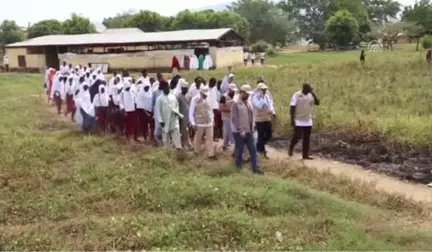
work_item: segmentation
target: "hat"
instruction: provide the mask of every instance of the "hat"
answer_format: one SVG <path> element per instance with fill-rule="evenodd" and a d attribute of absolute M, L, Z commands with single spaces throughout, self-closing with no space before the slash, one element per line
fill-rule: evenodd
<path fill-rule="evenodd" d="M 260 82 L 257 87 L 257 89 L 268 89 L 268 87 L 265 83 L 261 82 Z"/>
<path fill-rule="evenodd" d="M 237 85 L 233 83 L 232 83 L 228 85 L 228 89 L 229 89 L 235 92 L 238 91 Z"/>
<path fill-rule="evenodd" d="M 246 85 L 242 85 L 240 89 L 240 91 L 243 91 L 249 94 L 252 94 L 253 92 L 253 91 L 250 85 L 244 84 Z"/>
<path fill-rule="evenodd" d="M 130 84 L 129 80 L 124 80 L 123 83 L 124 88 L 130 88 L 131 86 L 131 82 Z"/>
<path fill-rule="evenodd" d="M 208 87 L 206 86 L 201 86 L 200 91 L 201 93 L 207 96 L 209 96 L 210 92 Z"/>
<path fill-rule="evenodd" d="M 231 73 L 227 76 L 230 78 L 234 77 L 234 75 L 235 74 Z"/>
<path fill-rule="evenodd" d="M 189 85 L 190 84 L 183 79 L 180 79 L 179 81 L 181 88 L 188 88 Z"/>

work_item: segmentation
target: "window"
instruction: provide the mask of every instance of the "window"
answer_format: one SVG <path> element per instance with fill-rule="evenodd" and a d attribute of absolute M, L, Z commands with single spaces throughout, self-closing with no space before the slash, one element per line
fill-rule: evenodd
<path fill-rule="evenodd" d="M 19 55 L 18 58 L 18 67 L 25 68 L 26 68 L 26 57 L 23 55 Z"/>

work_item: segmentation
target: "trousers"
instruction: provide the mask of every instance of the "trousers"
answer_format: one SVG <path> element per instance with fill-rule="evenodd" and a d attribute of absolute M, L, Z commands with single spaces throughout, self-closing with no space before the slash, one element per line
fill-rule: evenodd
<path fill-rule="evenodd" d="M 226 148 L 233 144 L 234 144 L 234 137 L 233 137 L 231 121 L 230 119 L 223 119 L 223 147 L 227 147 Z"/>
<path fill-rule="evenodd" d="M 125 125 L 126 127 L 125 132 L 126 138 L 128 138 L 129 139 L 133 134 L 134 140 L 137 140 L 137 120 L 136 111 L 132 111 L 130 112 L 126 112 Z"/>
<path fill-rule="evenodd" d="M 255 142 L 253 136 L 254 135 L 250 132 L 251 133 L 246 133 L 246 137 L 243 138 L 240 134 L 241 133 L 234 133 L 235 145 L 235 161 L 237 168 L 242 168 L 243 164 L 243 157 L 244 147 L 246 146 L 249 152 L 252 169 L 253 172 L 256 173 L 260 171 L 260 169 L 257 162 L 257 154 Z"/>
<path fill-rule="evenodd" d="M 265 121 L 267 122 L 256 122 L 256 127 L 258 135 L 257 144 L 257 149 L 258 153 L 266 153 L 266 151 L 265 146 L 272 136 L 272 123 L 269 121 Z"/>
<path fill-rule="evenodd" d="M 302 152 L 303 158 L 305 158 L 309 157 L 310 137 L 312 129 L 312 126 L 295 126 L 292 139 L 291 138 L 290 151 L 291 153 L 301 137 L 303 139 L 302 144 Z"/>
<path fill-rule="evenodd" d="M 194 153 L 199 154 L 201 150 L 203 136 L 205 136 L 205 146 L 208 157 L 213 157 L 215 154 L 213 136 L 213 126 L 206 126 L 204 127 L 198 126 L 196 132 L 195 130 L 194 143 Z"/>
<path fill-rule="evenodd" d="M 179 129 L 175 129 L 168 132 L 162 132 L 162 141 L 165 147 L 171 147 L 173 144 L 176 149 L 182 149 L 182 148 Z"/>

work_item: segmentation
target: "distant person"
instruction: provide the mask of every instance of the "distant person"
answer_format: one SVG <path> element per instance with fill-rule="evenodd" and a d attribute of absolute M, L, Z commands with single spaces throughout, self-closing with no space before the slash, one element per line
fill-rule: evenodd
<path fill-rule="evenodd" d="M 3 63 L 5 71 L 5 72 L 9 72 L 9 60 L 7 55 L 4 55 L 3 59 Z"/>
<path fill-rule="evenodd" d="M 295 93 L 292 98 L 290 104 L 291 124 L 294 128 L 294 132 L 288 152 L 289 156 L 293 156 L 293 151 L 295 146 L 298 142 L 301 137 L 303 139 L 302 148 L 303 148 L 302 155 L 304 160 L 313 160 L 309 155 L 310 138 L 312 127 L 312 117 L 314 106 L 319 106 L 320 103 L 312 88 L 309 84 L 303 84 L 302 90 Z"/>
<path fill-rule="evenodd" d="M 187 150 L 191 150 L 193 149 L 192 145 L 190 141 L 188 127 L 190 123 L 189 120 L 189 104 L 190 102 L 186 95 L 187 95 L 189 87 L 189 85 L 186 81 L 182 80 L 181 80 L 179 84 L 181 87 L 181 93 L 177 95 L 177 97 L 179 105 L 179 111 L 184 117 L 179 119 L 181 139 L 182 147 Z"/>
<path fill-rule="evenodd" d="M 234 144 L 234 140 L 232 131 L 231 120 L 231 113 L 232 105 L 234 100 L 233 99 L 235 94 L 238 90 L 236 84 L 232 83 L 228 85 L 228 90 L 220 99 L 220 108 L 223 124 L 223 149 L 226 150 L 230 147 L 231 144 Z"/>
<path fill-rule="evenodd" d="M 256 54 L 253 52 L 252 51 L 250 58 L 251 58 L 251 62 L 253 66 L 254 65 L 256 57 Z"/>
<path fill-rule="evenodd" d="M 229 84 L 233 83 L 234 79 L 234 74 L 232 72 L 232 66 L 230 66 L 228 67 L 228 71 L 225 75 L 222 81 L 220 91 L 223 94 L 227 92 Z"/>
<path fill-rule="evenodd" d="M 246 65 L 247 67 L 247 65 L 249 58 L 249 52 L 244 52 L 243 57 L 245 67 Z"/>
<path fill-rule="evenodd" d="M 198 70 L 203 70 L 205 57 L 204 56 L 203 54 L 200 54 L 198 58 Z"/>
<path fill-rule="evenodd" d="M 360 61 L 362 65 L 365 63 L 365 57 L 366 57 L 364 49 L 363 51 L 362 49 L 360 57 Z"/>
<path fill-rule="evenodd" d="M 266 54 L 264 53 L 266 52 L 261 52 L 260 57 L 260 58 L 261 65 L 264 65 L 265 61 Z"/>
<path fill-rule="evenodd" d="M 254 121 L 253 110 L 249 102 L 249 96 L 253 93 L 252 88 L 248 85 L 243 85 L 240 90 L 240 94 L 238 95 L 238 99 L 234 99 L 232 107 L 232 112 L 231 116 L 232 128 L 234 134 L 235 146 L 235 162 L 238 169 L 242 168 L 243 162 L 243 154 L 245 145 L 249 151 L 250 159 L 253 173 L 258 174 L 264 174 L 260 169 L 257 162 L 257 154 L 256 147 L 253 135 L 254 125 Z"/>
<path fill-rule="evenodd" d="M 432 49 L 429 49 L 427 52 L 426 56 L 426 60 L 428 64 L 431 64 L 432 60 Z"/>

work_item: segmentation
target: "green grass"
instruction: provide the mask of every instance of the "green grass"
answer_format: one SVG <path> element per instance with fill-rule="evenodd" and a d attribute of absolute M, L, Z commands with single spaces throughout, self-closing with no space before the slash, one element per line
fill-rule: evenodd
<path fill-rule="evenodd" d="M 432 140 L 432 118 L 431 114 L 432 108 L 430 101 L 432 97 L 431 74 L 431 68 L 425 62 L 425 52 L 415 52 L 415 46 L 411 45 L 398 48 L 394 51 L 384 51 L 380 53 L 367 55 L 366 65 L 361 66 L 359 62 L 359 51 L 351 52 L 318 52 L 282 54 L 268 60 L 273 67 L 239 68 L 235 70 L 236 82 L 239 86 L 247 82 L 255 87 L 257 80 L 261 74 L 269 85 L 276 102 L 276 109 L 279 117 L 276 127 L 277 133 L 284 135 L 291 134 L 289 123 L 289 104 L 292 94 L 300 89 L 303 82 L 311 83 L 322 102 L 315 114 L 314 125 L 315 130 L 321 132 L 336 132 L 341 131 L 357 134 L 377 134 L 388 140 L 413 144 L 428 145 Z M 225 70 L 221 69 L 213 72 L 204 72 L 200 73 L 206 77 L 215 76 L 222 78 Z M 199 73 L 185 73 L 189 80 Z"/>
<path fill-rule="evenodd" d="M 432 246 L 429 222 L 422 217 L 421 206 L 399 198 L 378 193 L 366 186 L 348 183 L 344 180 L 317 174 L 306 168 L 285 167 L 286 164 L 264 163 L 262 168 L 277 174 L 278 169 L 289 172 L 287 180 L 276 176 L 255 177 L 246 169 L 237 173 L 227 156 L 214 163 L 183 153 L 169 152 L 144 146 L 130 145 L 123 140 L 108 136 L 83 136 L 77 127 L 49 112 L 43 98 L 37 97 L 41 92 L 41 75 L 0 75 L 0 218 L 0 250 L 236 250 L 426 250 Z M 283 240 L 277 240 L 276 232 L 281 232 Z M 425 222 L 420 226 L 414 223 Z"/>

